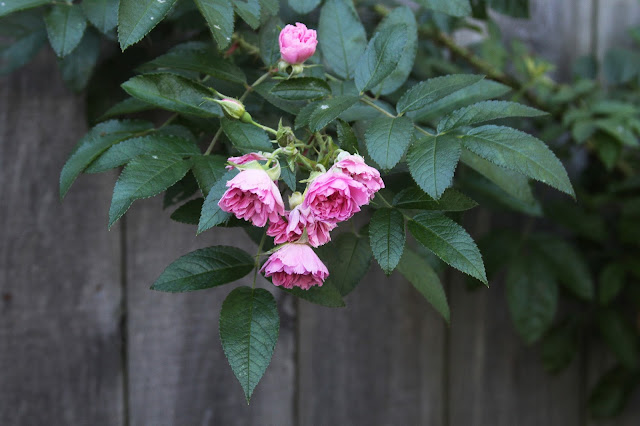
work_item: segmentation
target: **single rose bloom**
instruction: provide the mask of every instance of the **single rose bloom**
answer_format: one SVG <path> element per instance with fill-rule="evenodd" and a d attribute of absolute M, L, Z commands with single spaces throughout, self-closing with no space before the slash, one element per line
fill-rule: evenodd
<path fill-rule="evenodd" d="M 284 245 L 270 256 L 261 269 L 266 277 L 271 277 L 274 285 L 290 289 L 294 287 L 299 287 L 304 290 L 307 290 L 313 286 L 322 286 L 323 282 L 329 275 L 327 268 L 308 244 L 290 243 Z"/>
<path fill-rule="evenodd" d="M 374 198 L 376 192 L 385 187 L 383 180 L 381 178 L 378 170 L 366 164 L 363 158 L 359 155 L 348 155 L 343 157 L 339 157 L 331 169 L 339 169 L 344 173 L 352 177 L 352 178 L 366 187 L 370 199 Z"/>
<path fill-rule="evenodd" d="M 267 231 L 267 235 L 274 237 L 274 243 L 279 244 L 298 241 L 302 236 L 305 230 L 307 231 L 308 242 L 311 246 L 316 247 L 323 245 L 330 241 L 330 231 L 334 229 L 337 225 L 331 222 L 327 222 L 317 221 L 313 215 L 310 208 L 299 205 L 287 213 L 276 222 L 271 222 Z"/>
<path fill-rule="evenodd" d="M 279 42 L 281 57 L 284 61 L 290 64 L 301 64 L 314 55 L 318 43 L 317 38 L 316 31 L 308 29 L 303 23 L 296 23 L 296 25 L 286 25 L 279 35 Z"/>
<path fill-rule="evenodd" d="M 273 221 L 277 221 L 280 216 L 284 214 L 284 204 L 278 188 L 265 171 L 261 169 L 248 169 L 242 171 L 232 179 L 226 183 L 227 189 L 218 204 L 223 211 L 232 213 L 237 217 L 251 222 L 258 227 L 266 226 L 267 220 Z"/>
<path fill-rule="evenodd" d="M 229 162 L 238 165 L 242 165 L 252 161 L 264 161 L 268 159 L 265 156 L 259 153 L 252 152 L 241 156 L 235 157 L 230 157 L 226 160 Z M 232 165 L 227 165 L 226 168 L 227 170 L 231 170 L 235 167 Z"/>
<path fill-rule="evenodd" d="M 302 206 L 309 207 L 314 216 L 316 221 L 335 223 L 347 220 L 360 210 L 360 206 L 368 204 L 369 200 L 369 194 L 366 187 L 362 183 L 358 182 L 346 174 L 338 170 L 333 170 L 319 176 L 309 184 Z"/>

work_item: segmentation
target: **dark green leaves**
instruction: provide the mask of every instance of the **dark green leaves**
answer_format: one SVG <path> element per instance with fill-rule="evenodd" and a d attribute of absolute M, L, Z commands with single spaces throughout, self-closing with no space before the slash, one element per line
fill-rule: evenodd
<path fill-rule="evenodd" d="M 303 290 L 299 287 L 295 287 L 291 289 L 286 289 L 283 287 L 278 287 L 282 290 L 295 296 L 312 303 L 323 306 L 336 308 L 345 306 L 345 303 L 338 289 L 334 285 L 329 282 L 325 282 L 322 286 L 314 286 L 307 290 Z"/>
<path fill-rule="evenodd" d="M 452 183 L 453 176 L 461 154 L 461 145 L 459 139 L 454 136 L 445 134 L 440 136 L 426 136 L 413 144 L 409 150 L 407 157 L 407 161 L 412 176 L 421 189 L 422 189 L 433 198 L 437 200 Z"/>
<path fill-rule="evenodd" d="M 350 233 L 340 234 L 332 243 L 321 247 L 318 251 L 319 255 L 326 264 L 330 274 L 326 282 L 330 283 L 337 288 L 342 296 L 345 296 L 353 290 L 360 282 L 368 270 L 372 259 L 372 254 L 368 238 L 362 238 Z"/>
<path fill-rule="evenodd" d="M 220 338 L 224 352 L 235 375 L 243 389 L 248 403 L 256 386 L 270 363 L 279 333 L 279 319 L 276 301 L 271 293 L 263 289 L 252 289 L 248 287 L 239 287 L 232 291 L 223 303 L 220 315 Z"/>
<path fill-rule="evenodd" d="M 499 166 L 510 169 L 547 184 L 575 197 L 574 191 L 562 164 L 548 147 L 540 140 L 526 133 L 507 127 L 488 125 L 472 129 L 462 138 L 463 146 L 467 149 Z"/>
<path fill-rule="evenodd" d="M 204 86 L 196 82 L 177 75 L 159 73 L 157 74 L 148 74 L 134 77 L 122 84 L 122 88 L 132 96 L 150 104 L 172 111 L 204 117 L 222 116 L 221 108 L 215 103 L 203 99 L 211 96 L 211 92 Z"/>
<path fill-rule="evenodd" d="M 1 19 L 0 24 L 0 36 L 4 39 L 0 44 L 0 75 L 7 74 L 20 67 L 28 63 L 38 52 L 45 43 L 47 39 L 47 35 L 41 15 L 36 12 L 27 11 L 23 13 L 17 13 Z"/>
<path fill-rule="evenodd" d="M 47 4 L 54 3 L 54 0 L 3 0 L 3 4 L 0 8 L 0 17 L 5 16 L 14 12 L 27 9 L 33 8 Z"/>
<path fill-rule="evenodd" d="M 405 242 L 405 235 L 404 218 L 402 213 L 395 209 L 386 208 L 377 210 L 372 217 L 369 227 L 370 245 L 374 256 L 385 273 L 385 274 L 390 275 L 398 264 L 403 253 Z"/>
<path fill-rule="evenodd" d="M 63 58 L 59 58 L 59 66 L 63 79 L 69 88 L 75 91 L 80 91 L 85 88 L 93 72 L 98 60 L 100 53 L 100 37 L 96 30 L 90 29 L 86 31 L 79 45 L 68 55 Z"/>
<path fill-rule="evenodd" d="M 308 124 L 310 129 L 315 132 L 320 130 L 338 117 L 343 112 L 355 104 L 359 99 L 358 97 L 350 96 L 340 96 L 318 102 L 310 116 Z"/>
<path fill-rule="evenodd" d="M 85 17 L 79 5 L 59 4 L 51 8 L 50 12 L 46 15 L 45 19 L 47 31 L 51 46 L 59 57 L 63 57 L 69 54 L 77 47 L 81 40 L 87 25 Z"/>
<path fill-rule="evenodd" d="M 223 177 L 227 172 L 225 168 L 227 160 L 225 157 L 214 155 L 205 156 L 201 155 L 192 158 L 192 172 L 196 179 L 203 195 L 206 197 L 215 183 Z"/>
<path fill-rule="evenodd" d="M 368 127 L 365 133 L 365 140 L 368 152 L 372 159 L 381 167 L 387 170 L 392 168 L 399 162 L 407 148 L 411 142 L 413 135 L 413 122 L 407 117 L 400 117 L 396 118 L 386 117 L 382 117 L 371 122 Z"/>
<path fill-rule="evenodd" d="M 442 77 L 433 78 L 422 82 L 414 86 L 403 95 L 398 102 L 396 108 L 399 114 L 418 110 L 457 91 L 480 81 L 484 77 L 476 75 L 455 74 Z"/>
<path fill-rule="evenodd" d="M 220 49 L 227 47 L 230 43 L 234 27 L 234 14 L 232 5 L 230 0 L 195 0 L 196 5 L 207 22 L 212 34 Z"/>
<path fill-rule="evenodd" d="M 445 117 L 438 123 L 437 130 L 439 133 L 462 127 L 502 118 L 515 117 L 533 117 L 545 115 L 545 112 L 518 103 L 503 101 L 483 101 L 457 110 Z"/>
<path fill-rule="evenodd" d="M 120 0 L 118 27 L 118 35 L 120 46 L 123 51 L 140 40 L 156 26 L 163 19 L 177 0 L 167 0 L 163 1 L 153 0 Z"/>
<path fill-rule="evenodd" d="M 343 78 L 349 78 L 353 77 L 358 60 L 366 48 L 366 35 L 365 30 L 350 0 L 327 0 L 321 10 L 318 31 L 319 47 L 321 48 L 324 60 L 337 75 Z"/>
<path fill-rule="evenodd" d="M 638 342 L 638 336 L 632 325 L 626 321 L 624 317 L 619 312 L 612 310 L 608 310 L 601 312 L 598 316 L 598 325 L 602 336 L 611 350 L 622 364 L 629 369 L 636 369 L 640 361 L 640 348 Z"/>
<path fill-rule="evenodd" d="M 152 286 L 153 290 L 168 292 L 186 292 L 210 288 L 235 281 L 247 275 L 254 268 L 254 260 L 249 254 L 238 248 L 226 246 L 214 246 L 209 248 L 199 249 L 181 257 L 168 266 Z"/>
<path fill-rule="evenodd" d="M 119 0 L 84 0 L 81 4 L 84 13 L 88 20 L 102 33 L 106 34 L 117 26 L 118 18 L 118 14 Z"/>
<path fill-rule="evenodd" d="M 632 394 L 638 379 L 637 375 L 619 365 L 617 365 L 606 372 L 599 380 L 594 389 L 589 397 L 588 405 L 591 416 L 595 418 L 607 418 L 612 417 L 620 413 Z"/>
<path fill-rule="evenodd" d="M 175 154 L 168 153 L 138 157 L 130 162 L 121 174 L 115 186 L 109 214 L 109 228 L 129 209 L 133 201 L 138 199 L 151 197 L 165 190 L 183 178 L 190 168 L 190 162 Z"/>
<path fill-rule="evenodd" d="M 284 80 L 277 84 L 271 89 L 271 93 L 280 98 L 287 100 L 297 101 L 298 100 L 313 100 L 322 98 L 330 94 L 331 90 L 328 84 L 323 80 L 310 77 L 301 77 L 292 79 Z"/>
<path fill-rule="evenodd" d="M 408 222 L 408 227 L 412 235 L 423 245 L 451 266 L 487 284 L 487 279 L 481 255 L 475 243 L 466 231 L 458 224 L 440 213 L 426 212 L 418 215 Z"/>
<path fill-rule="evenodd" d="M 393 200 L 393 205 L 398 208 L 405 209 L 433 210 L 444 211 L 464 211 L 475 207 L 479 204 L 460 192 L 453 189 L 446 190 L 437 201 L 417 187 L 410 187 L 404 189 L 395 196 Z"/>
<path fill-rule="evenodd" d="M 211 188 L 209 192 L 206 196 L 205 201 L 203 205 L 197 232 L 198 234 L 207 230 L 214 226 L 221 224 L 229 218 L 230 214 L 224 211 L 219 207 L 218 203 L 222 197 L 226 190 L 226 182 L 234 177 L 239 172 L 236 170 L 230 170 L 223 175 Z M 195 171 L 194 173 L 202 189 L 202 184 L 198 175 Z"/>
<path fill-rule="evenodd" d="M 471 15 L 471 6 L 469 0 L 417 0 L 417 2 L 427 8 L 450 15 L 459 17 Z"/>
<path fill-rule="evenodd" d="M 253 125 L 230 119 L 222 118 L 221 121 L 222 128 L 235 147 L 242 152 L 265 151 L 271 151 L 273 148 L 268 136 L 263 130 Z"/>
<path fill-rule="evenodd" d="M 360 58 L 356 66 L 355 73 L 355 83 L 357 88 L 361 93 L 382 82 L 397 66 L 398 61 L 407 41 L 407 27 L 402 24 L 396 24 L 376 33 L 369 43 L 364 53 Z"/>

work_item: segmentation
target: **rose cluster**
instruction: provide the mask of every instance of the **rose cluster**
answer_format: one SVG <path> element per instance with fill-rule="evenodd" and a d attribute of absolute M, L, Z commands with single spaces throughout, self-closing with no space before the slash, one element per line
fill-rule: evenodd
<path fill-rule="evenodd" d="M 340 222 L 348 220 L 373 198 L 384 185 L 378 170 L 367 165 L 361 156 L 341 152 L 328 172 L 312 173 L 304 193 L 294 192 L 289 198 L 289 210 L 285 210 L 283 199 L 273 174 L 269 175 L 268 154 L 254 153 L 229 158 L 230 167 L 237 167 L 241 172 L 226 183 L 227 189 L 218 203 L 221 209 L 260 227 L 268 226 L 266 234 L 273 237 L 276 244 L 282 244 L 269 258 L 261 270 L 277 286 L 288 288 L 299 287 L 306 290 L 316 285 L 321 286 L 329 274 L 328 270 L 312 249 L 331 241 L 330 233 Z M 260 163 L 266 160 L 266 165 Z"/>

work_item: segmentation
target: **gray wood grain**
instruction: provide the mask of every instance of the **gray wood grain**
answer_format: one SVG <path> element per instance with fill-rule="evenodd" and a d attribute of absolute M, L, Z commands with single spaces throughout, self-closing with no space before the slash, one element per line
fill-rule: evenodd
<path fill-rule="evenodd" d="M 72 95 L 63 87 L 53 55 L 43 55 L 26 68 L 8 77 L 0 78 L 0 231 L 3 240 L 0 246 L 0 425 L 122 425 L 124 420 L 121 359 L 120 308 L 121 297 L 118 229 L 107 232 L 106 223 L 111 190 L 111 176 L 82 177 L 74 186 L 63 204 L 58 198 L 58 177 L 67 155 L 85 131 L 83 99 Z"/>
<path fill-rule="evenodd" d="M 192 250 L 213 245 L 235 245 L 255 254 L 256 247 L 245 235 L 241 229 L 215 229 L 196 237 L 194 227 L 176 223 L 169 219 L 169 211 L 161 212 L 161 200 L 157 198 L 134 203 L 127 217 L 127 253 L 129 380 L 131 425 L 293 425 L 294 412 L 295 372 L 294 364 L 295 348 L 295 313 L 291 298 L 262 279 L 260 285 L 270 289 L 278 299 L 281 322 L 280 334 L 272 362 L 255 391 L 251 404 L 247 406 L 242 389 L 233 374 L 221 348 L 218 329 L 219 312 L 223 300 L 235 286 L 231 285 L 185 294 L 171 294 L 152 291 L 149 287 L 169 263 Z M 240 284 L 252 286 L 252 274 L 240 280 Z"/>

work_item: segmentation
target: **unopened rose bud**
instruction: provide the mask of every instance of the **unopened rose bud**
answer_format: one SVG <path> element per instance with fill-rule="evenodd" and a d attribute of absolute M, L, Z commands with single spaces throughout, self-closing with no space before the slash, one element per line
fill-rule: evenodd
<path fill-rule="evenodd" d="M 282 60 L 291 65 L 301 64 L 311 57 L 315 52 L 318 41 L 316 31 L 309 29 L 302 23 L 296 23 L 296 25 L 286 25 L 279 35 L 279 43 L 281 56 Z M 296 71 L 296 67 L 294 67 L 294 74 Z M 301 72 L 302 67 L 299 67 Z"/>
<path fill-rule="evenodd" d="M 290 210 L 294 209 L 303 202 L 303 196 L 300 192 L 296 191 L 289 196 L 289 206 Z"/>
<path fill-rule="evenodd" d="M 222 107 L 224 113 L 228 118 L 237 119 L 242 119 L 246 112 L 244 105 L 239 101 L 235 99 L 231 98 L 223 98 L 225 99 L 215 101 Z"/>

